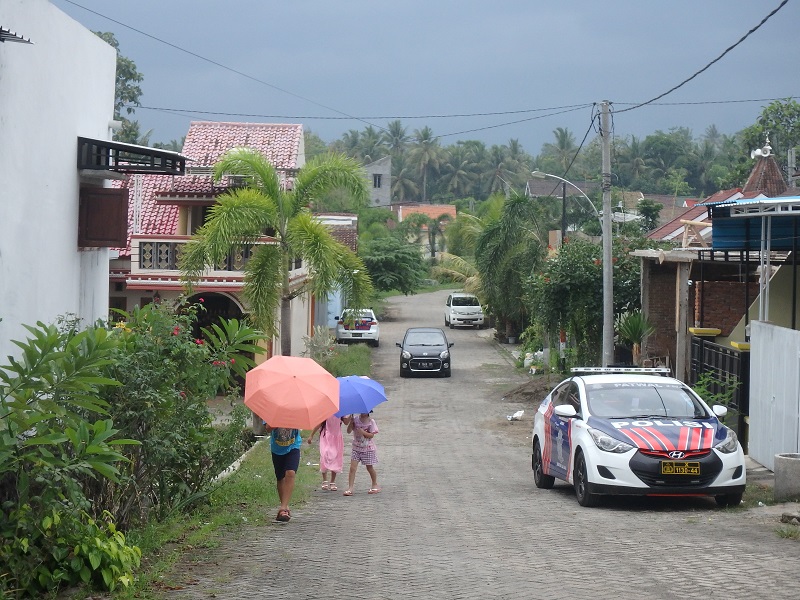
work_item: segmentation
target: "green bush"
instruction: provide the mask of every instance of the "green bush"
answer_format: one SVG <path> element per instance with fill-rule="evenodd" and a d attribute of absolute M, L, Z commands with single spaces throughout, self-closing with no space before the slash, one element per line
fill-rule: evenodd
<path fill-rule="evenodd" d="M 121 314 L 123 319 L 116 328 L 120 341 L 113 365 L 109 365 L 109 374 L 121 385 L 104 388 L 103 393 L 116 424 L 128 436 L 142 443 L 126 452 L 129 462 L 119 482 L 103 481 L 92 487 L 92 495 L 115 516 L 117 522 L 126 527 L 150 518 L 162 519 L 174 511 L 185 509 L 206 496 L 212 479 L 235 459 L 242 446 L 232 446 L 228 452 L 214 454 L 211 441 L 215 435 L 207 402 L 219 394 L 226 395 L 234 402 L 240 395 L 235 376 L 242 377 L 254 363 L 250 355 L 264 351 L 257 343 L 264 336 L 236 320 L 226 321 L 203 330 L 203 338 L 194 337 L 197 310 L 203 310 L 202 303 L 186 305 L 161 302 Z M 233 423 L 230 435 L 241 436 Z"/>
<path fill-rule="evenodd" d="M 108 404 L 99 397 L 99 387 L 112 387 L 116 382 L 104 376 L 120 341 L 102 328 L 91 328 L 78 334 L 71 325 L 62 330 L 39 322 L 38 327 L 26 327 L 32 336 L 25 342 L 15 342 L 21 350 L 19 358 L 9 357 L 10 364 L 0 367 L 0 518 L 0 595 L 37 596 L 60 585 L 92 580 L 97 568 L 103 573 L 103 584 L 108 590 L 130 581 L 132 567 L 138 564 L 138 550 L 125 544 L 109 519 L 100 527 L 88 513 L 94 507 L 82 481 L 118 481 L 118 466 L 126 459 L 118 449 L 121 445 L 136 445 L 134 440 L 119 439 L 110 419 L 90 420 L 108 414 Z M 95 547 L 83 557 L 79 555 L 76 544 L 90 538 Z"/>

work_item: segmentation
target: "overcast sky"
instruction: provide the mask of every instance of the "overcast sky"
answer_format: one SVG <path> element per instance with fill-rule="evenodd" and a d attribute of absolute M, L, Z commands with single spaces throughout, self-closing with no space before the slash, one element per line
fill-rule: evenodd
<path fill-rule="evenodd" d="M 491 145 L 518 139 L 529 154 L 538 154 L 558 126 L 570 129 L 579 143 L 591 124 L 592 102 L 612 101 L 615 137 L 640 136 L 685 125 L 699 138 L 710 124 L 730 135 L 753 123 L 769 100 L 799 95 L 796 56 L 800 1 L 792 0 L 747 39 L 700 75 L 654 104 L 621 113 L 626 108 L 658 96 L 706 66 L 780 5 L 782 0 L 558 0 L 338 0 L 51 0 L 53 4 L 92 30 L 114 32 L 123 55 L 133 60 L 143 75 L 141 105 L 134 115 L 144 132 L 152 130 L 151 143 L 182 138 L 193 120 L 300 123 L 329 142 L 351 129 L 384 128 L 389 121 L 399 117 L 410 133 L 427 124 L 446 146 L 461 139 L 477 139 Z"/>

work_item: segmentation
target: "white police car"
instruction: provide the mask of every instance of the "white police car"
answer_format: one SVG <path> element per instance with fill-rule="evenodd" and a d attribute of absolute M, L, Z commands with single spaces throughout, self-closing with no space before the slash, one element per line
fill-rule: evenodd
<path fill-rule="evenodd" d="M 542 402 L 534 418 L 532 453 L 532 467 L 536 487 L 550 489 L 557 478 L 573 485 L 580 506 L 595 506 L 604 495 L 694 495 L 713 496 L 720 506 L 739 505 L 747 482 L 744 454 L 734 432 L 718 421 L 728 412 L 724 406 L 716 405 L 712 409 L 684 383 L 665 375 L 669 369 L 573 368 L 573 376 L 558 384 Z"/>

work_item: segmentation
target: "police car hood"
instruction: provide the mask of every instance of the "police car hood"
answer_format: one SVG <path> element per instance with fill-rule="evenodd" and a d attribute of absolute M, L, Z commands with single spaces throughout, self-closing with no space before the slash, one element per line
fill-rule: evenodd
<path fill-rule="evenodd" d="M 687 419 L 653 418 L 635 420 L 629 419 L 613 419 L 590 417 L 587 422 L 590 427 L 599 430 L 616 439 L 632 445 L 642 450 L 670 452 L 675 450 L 686 451 L 708 450 L 726 438 L 727 428 L 714 417 L 703 419 Z"/>

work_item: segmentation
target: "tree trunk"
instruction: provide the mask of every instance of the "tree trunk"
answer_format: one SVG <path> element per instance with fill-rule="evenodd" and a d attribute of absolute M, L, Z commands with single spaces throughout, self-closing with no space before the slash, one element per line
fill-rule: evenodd
<path fill-rule="evenodd" d="M 641 352 L 641 345 L 638 343 L 634 343 L 632 346 L 632 360 L 635 366 L 640 366 Z"/>
<path fill-rule="evenodd" d="M 285 296 L 281 297 L 280 318 L 280 339 L 281 355 L 286 356 L 291 356 L 292 346 L 291 336 L 292 332 L 291 321 L 291 301 L 289 297 Z"/>

